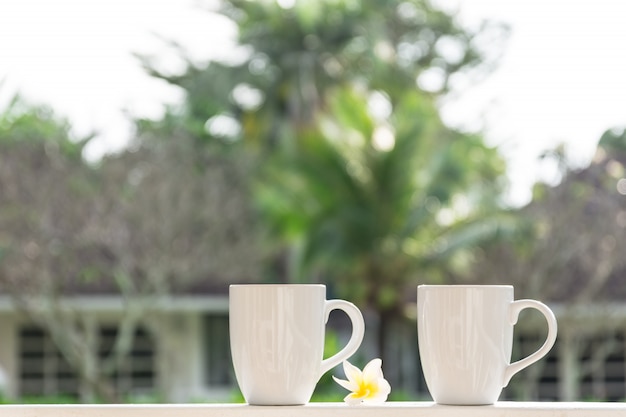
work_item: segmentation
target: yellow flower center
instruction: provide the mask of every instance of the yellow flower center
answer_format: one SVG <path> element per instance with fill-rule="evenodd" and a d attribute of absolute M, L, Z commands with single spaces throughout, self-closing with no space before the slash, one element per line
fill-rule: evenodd
<path fill-rule="evenodd" d="M 376 383 L 372 381 L 368 383 L 364 381 L 360 381 L 358 388 L 358 390 L 354 393 L 355 397 L 360 398 L 367 398 L 375 395 L 378 391 L 378 387 Z"/>

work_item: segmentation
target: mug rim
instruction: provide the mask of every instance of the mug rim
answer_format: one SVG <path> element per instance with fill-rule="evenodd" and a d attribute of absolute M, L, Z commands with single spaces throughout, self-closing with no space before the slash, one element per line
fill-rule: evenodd
<path fill-rule="evenodd" d="M 230 284 L 228 288 L 251 288 L 255 287 L 260 288 L 305 288 L 307 287 L 316 288 L 324 287 L 325 289 L 325 284 L 286 284 L 258 283 L 253 284 Z"/>
<path fill-rule="evenodd" d="M 501 284 L 488 284 L 484 285 L 476 284 L 421 284 L 416 288 L 435 289 L 452 289 L 456 288 L 461 289 L 499 289 L 509 289 L 513 288 L 513 285 Z"/>

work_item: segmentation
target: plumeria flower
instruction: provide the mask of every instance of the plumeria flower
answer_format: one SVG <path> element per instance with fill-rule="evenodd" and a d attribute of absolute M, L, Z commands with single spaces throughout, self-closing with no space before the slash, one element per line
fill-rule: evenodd
<path fill-rule="evenodd" d="M 382 360 L 377 358 L 370 361 L 364 368 L 362 372 L 355 366 L 346 361 L 342 362 L 345 374 L 348 380 L 342 380 L 332 376 L 337 383 L 351 392 L 343 400 L 350 405 L 357 405 L 363 403 L 380 403 L 385 402 L 391 391 L 391 387 L 387 380 L 384 378 L 382 370 Z"/>

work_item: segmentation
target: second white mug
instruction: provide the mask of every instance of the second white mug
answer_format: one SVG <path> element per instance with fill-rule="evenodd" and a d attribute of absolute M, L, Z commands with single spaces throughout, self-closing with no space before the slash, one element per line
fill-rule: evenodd
<path fill-rule="evenodd" d="M 513 286 L 479 285 L 419 285 L 418 290 L 418 334 L 420 358 L 426 383 L 433 398 L 438 404 L 461 405 L 482 405 L 495 403 L 501 392 L 513 375 L 545 356 L 554 344 L 557 333 L 557 324 L 555 316 L 545 304 L 534 300 L 514 300 Z M 530 356 L 510 364 L 513 339 L 513 328 L 521 311 L 527 308 L 538 309 L 546 318 L 548 325 L 547 339 L 541 348 Z"/>

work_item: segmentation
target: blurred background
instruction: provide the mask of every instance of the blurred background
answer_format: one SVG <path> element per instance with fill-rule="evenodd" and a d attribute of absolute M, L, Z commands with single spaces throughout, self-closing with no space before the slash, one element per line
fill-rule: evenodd
<path fill-rule="evenodd" d="M 502 399 L 557 401 L 588 400 L 622 401 L 626 396 L 626 120 L 622 100 L 626 96 L 623 6 L 612 1 L 486 1 L 356 0 L 72 1 L 4 0 L 0 7 L 0 393 L 5 402 L 172 402 L 241 401 L 230 361 L 228 338 L 228 285 L 234 283 L 325 283 L 330 297 L 352 300 L 366 315 L 366 340 L 352 362 L 359 367 L 379 356 L 395 400 L 429 400 L 417 353 L 416 286 L 424 283 L 514 284 L 517 298 L 536 298 L 549 304 L 558 316 L 560 337 L 548 357 L 513 378 Z M 524 312 L 516 328 L 513 360 L 526 355 L 542 344 L 547 329 L 540 316 Z M 332 315 L 326 342 L 328 354 L 338 350 L 351 332 L 344 317 Z M 315 401 L 340 401 L 346 393 L 329 378 L 338 368 L 322 378 L 314 396 Z"/>

